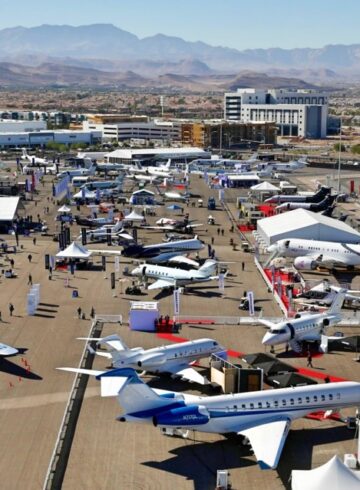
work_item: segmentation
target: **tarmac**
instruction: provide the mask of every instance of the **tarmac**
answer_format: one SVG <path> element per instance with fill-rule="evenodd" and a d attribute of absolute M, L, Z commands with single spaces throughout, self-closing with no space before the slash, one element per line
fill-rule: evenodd
<path fill-rule="evenodd" d="M 0 437 L 2 441 L 0 467 L 3 489 L 40 489 L 43 485 L 75 375 L 55 370 L 61 366 L 78 367 L 85 343 L 75 337 L 87 337 L 91 322 L 89 316 L 92 306 L 98 314 L 122 314 L 124 321 L 123 327 L 104 323 L 103 334 L 119 333 L 130 347 L 140 346 L 149 348 L 168 342 L 155 334 L 130 331 L 126 324 L 130 301 L 158 300 L 162 315 L 173 314 L 173 296 L 166 292 L 151 292 L 142 296 L 129 296 L 124 293 L 127 283 L 117 282 L 114 298 L 110 285 L 110 272 L 114 271 L 114 259 L 108 259 L 106 273 L 100 270 L 100 258 L 94 259 L 99 270 L 77 271 L 66 288 L 67 272 L 54 272 L 51 281 L 44 266 L 44 254 L 56 254 L 58 245 L 49 237 L 38 237 L 35 246 L 30 238 L 20 237 L 21 250 L 14 256 L 17 278 L 0 280 L 1 341 L 24 350 L 19 356 L 0 360 Z M 164 436 L 153 426 L 116 422 L 121 410 L 116 398 L 100 398 L 98 381 L 89 379 L 73 439 L 62 488 L 67 490 L 100 488 L 105 489 L 211 489 L 215 487 L 217 469 L 230 469 L 232 488 L 255 490 L 266 486 L 268 490 L 290 488 L 288 481 L 292 469 L 308 469 L 324 463 L 334 455 L 357 452 L 353 433 L 340 422 L 302 419 L 293 423 L 277 471 L 261 471 L 248 447 L 241 444 L 237 438 L 191 432 L 188 439 Z M 252 254 L 241 252 L 241 236 L 229 231 L 231 224 L 226 213 L 219 208 L 210 212 L 204 207 L 199 207 L 195 197 L 195 206 L 183 209 L 205 226 L 199 229 L 199 235 L 207 244 L 214 236 L 214 246 L 218 259 L 229 263 L 230 275 L 225 281 L 225 291 L 220 291 L 216 282 L 190 287 L 181 296 L 181 314 L 190 316 L 249 316 L 238 308 L 243 291 L 253 290 L 257 306 L 262 308 L 263 316 L 280 317 L 281 313 L 255 266 Z M 248 353 L 264 351 L 261 341 L 264 331 L 262 326 L 234 325 L 183 325 L 178 336 L 193 339 L 211 336 L 233 351 Z M 356 381 L 360 380 L 360 365 L 353 361 L 354 353 L 340 352 L 314 358 L 314 369 L 321 377 L 327 373 Z M 51 233 L 55 231 L 56 203 L 47 200 L 51 188 L 49 176 L 37 197 L 37 206 L 32 202 L 26 205 L 26 213 L 45 217 Z M 29 273 L 41 289 L 41 301 L 35 316 L 27 316 L 26 309 Z M 154 385 L 176 390 L 197 392 L 196 386 L 166 378 L 149 377 Z M 210 190 L 198 176 L 191 176 L 191 191 L 199 194 L 206 205 L 208 195 L 218 198 L 218 191 Z M 277 355 L 298 367 L 306 368 L 306 359 L 277 348 Z M 139 237 L 150 243 L 162 241 L 161 233 L 140 231 Z M 160 207 L 151 223 L 162 216 L 174 216 L 173 212 Z M 106 369 L 106 360 L 96 357 L 93 369 Z M 77 309 L 79 305 L 85 313 L 86 320 L 78 319 Z M 215 226 L 206 225 L 209 213 L 215 217 Z M 358 333 L 358 327 L 346 328 L 349 335 Z M 11 317 L 8 308 L 10 301 L 16 309 Z M 227 194 L 233 199 L 239 192 L 231 189 Z M 78 235 L 78 227 L 74 225 L 71 230 L 73 237 Z M 230 245 L 230 237 L 237 243 L 236 250 Z M 121 271 L 128 264 L 121 258 Z M 206 258 L 207 246 L 199 255 Z M 218 228 L 224 229 L 224 235 L 216 233 Z M 79 293 L 77 299 L 72 296 L 74 289 Z M 49 213 L 44 214 L 44 206 L 49 206 Z M 10 245 L 15 239 L 6 237 Z M 229 359 L 242 363 L 241 358 Z M 9 267 L 2 257 L 3 267 Z M 29 264 L 28 254 L 33 257 Z M 91 248 L 106 248 L 102 245 Z"/>

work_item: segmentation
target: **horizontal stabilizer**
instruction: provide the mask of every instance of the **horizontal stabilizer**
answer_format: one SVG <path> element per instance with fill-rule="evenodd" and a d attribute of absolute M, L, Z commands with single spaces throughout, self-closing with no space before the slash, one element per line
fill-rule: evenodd
<path fill-rule="evenodd" d="M 258 425 L 252 428 L 238 432 L 249 439 L 250 443 L 261 469 L 276 469 L 285 441 L 290 428 L 290 420 L 286 418 L 287 419 L 278 420 L 271 422 L 267 422 Z"/>
<path fill-rule="evenodd" d="M 98 376 L 104 373 L 104 371 L 100 371 L 88 369 L 79 368 L 63 367 L 58 367 L 57 370 L 68 371 L 66 372 L 71 372 L 93 376 Z"/>
<path fill-rule="evenodd" d="M 209 383 L 208 379 L 200 374 L 199 372 L 192 368 L 186 368 L 179 371 L 172 373 L 181 376 L 183 380 L 187 380 L 191 382 L 195 382 L 199 384 L 204 385 L 209 384 Z"/>

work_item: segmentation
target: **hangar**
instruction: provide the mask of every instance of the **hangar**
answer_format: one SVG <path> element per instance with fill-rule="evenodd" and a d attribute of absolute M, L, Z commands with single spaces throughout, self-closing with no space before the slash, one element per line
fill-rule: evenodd
<path fill-rule="evenodd" d="M 329 217 L 303 209 L 298 209 L 266 218 L 261 219 L 257 221 L 257 230 L 256 235 L 258 240 L 266 246 L 268 246 L 282 239 L 291 238 L 340 242 L 349 243 L 360 243 L 360 233 L 345 223 Z"/>
<path fill-rule="evenodd" d="M 0 231 L 3 233 L 8 233 L 9 229 L 12 228 L 14 223 L 18 216 L 19 209 L 23 207 L 20 201 L 20 197 L 0 197 Z"/>

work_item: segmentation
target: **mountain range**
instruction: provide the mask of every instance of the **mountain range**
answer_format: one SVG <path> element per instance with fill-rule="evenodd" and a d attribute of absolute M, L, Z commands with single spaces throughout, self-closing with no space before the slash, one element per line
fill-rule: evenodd
<path fill-rule="evenodd" d="M 273 82 L 276 86 L 290 78 L 289 84 L 302 86 L 316 83 L 336 85 L 345 81 L 360 79 L 360 44 L 348 45 L 329 45 L 322 48 L 280 49 L 281 48 L 240 50 L 218 46 L 214 46 L 201 42 L 189 42 L 177 37 L 159 34 L 141 39 L 131 33 L 109 24 L 95 24 L 76 27 L 65 25 L 43 25 L 31 28 L 17 27 L 0 30 L 0 83 L 4 85 L 13 84 L 31 86 L 31 76 L 42 86 L 49 84 L 68 85 L 78 84 L 92 86 L 149 86 L 149 81 L 161 82 L 161 78 L 170 76 L 186 77 L 184 81 L 172 79 L 171 83 L 206 86 L 211 90 L 211 86 L 220 88 L 232 88 L 231 80 L 241 79 L 252 73 L 252 78 L 260 79 L 265 72 L 268 78 L 264 82 Z M 223 87 L 221 76 L 225 76 Z M 256 78 L 254 72 L 260 72 Z"/>

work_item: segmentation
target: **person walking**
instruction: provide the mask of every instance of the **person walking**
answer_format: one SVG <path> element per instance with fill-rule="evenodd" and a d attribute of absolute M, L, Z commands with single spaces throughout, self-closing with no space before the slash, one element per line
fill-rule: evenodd
<path fill-rule="evenodd" d="M 219 237 L 220 233 L 220 228 L 218 228 L 217 230 L 217 234 Z"/>
<path fill-rule="evenodd" d="M 31 285 L 31 287 L 33 283 L 32 280 L 32 276 L 33 275 L 29 274 L 28 279 L 28 285 Z"/>
<path fill-rule="evenodd" d="M 309 367 L 313 368 L 312 360 L 312 356 L 310 350 L 308 350 L 307 355 L 307 367 Z"/>
<path fill-rule="evenodd" d="M 31 263 L 32 259 L 32 255 L 30 254 L 29 253 L 28 258 L 29 263 Z"/>
<path fill-rule="evenodd" d="M 246 262 L 242 261 L 242 271 L 246 270 L 245 269 L 245 263 Z"/>
<path fill-rule="evenodd" d="M 13 316 L 14 309 L 15 309 L 13 304 L 11 303 L 9 303 L 9 310 L 10 316 Z"/>
<path fill-rule="evenodd" d="M 81 316 L 82 310 L 80 306 L 79 306 L 77 310 L 79 320 L 80 318 L 81 320 Z"/>
<path fill-rule="evenodd" d="M 0 322 L 2 322 L 2 313 L 0 310 Z"/>
<path fill-rule="evenodd" d="M 34 237 L 33 240 L 33 245 L 36 246 L 36 237 Z"/>
<path fill-rule="evenodd" d="M 93 306 L 91 309 L 90 316 L 93 320 L 95 317 L 95 310 Z"/>
<path fill-rule="evenodd" d="M 211 243 L 213 246 L 214 242 L 214 237 L 211 237 Z"/>
<path fill-rule="evenodd" d="M 11 259 L 10 262 L 11 268 L 14 268 L 14 263 L 15 265 L 14 259 Z"/>

